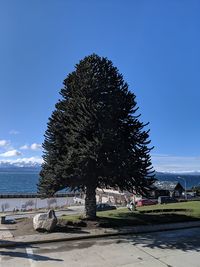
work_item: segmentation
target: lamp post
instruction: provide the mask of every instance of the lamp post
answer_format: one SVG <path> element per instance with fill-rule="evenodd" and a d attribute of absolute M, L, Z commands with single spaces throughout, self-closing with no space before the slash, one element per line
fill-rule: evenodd
<path fill-rule="evenodd" d="M 187 191 L 186 186 L 186 179 L 182 177 L 178 176 L 177 178 L 182 179 L 184 181 L 185 185 L 185 198 L 187 201 L 187 193 L 186 189 Z"/>

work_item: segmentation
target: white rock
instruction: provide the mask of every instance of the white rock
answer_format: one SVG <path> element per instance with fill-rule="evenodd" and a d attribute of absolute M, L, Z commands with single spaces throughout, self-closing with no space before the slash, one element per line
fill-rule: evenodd
<path fill-rule="evenodd" d="M 54 210 L 49 210 L 48 213 L 41 214 L 37 214 L 33 219 L 33 226 L 35 230 L 41 230 L 52 231 L 55 227 L 57 223 L 57 218 L 55 214 Z"/>

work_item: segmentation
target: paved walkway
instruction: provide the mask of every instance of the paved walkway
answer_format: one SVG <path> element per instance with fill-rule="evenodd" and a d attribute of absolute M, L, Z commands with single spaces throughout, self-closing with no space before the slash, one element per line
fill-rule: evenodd
<path fill-rule="evenodd" d="M 134 267 L 186 267 L 190 266 L 195 267 L 200 267 L 200 228 L 185 229 L 161 232 L 132 235 L 128 235 L 95 239 L 79 240 L 67 242 L 59 242 L 21 246 L 12 248 L 0 248 L 0 266 L 5 267 L 52 267 L 54 266 L 67 267 Z"/>

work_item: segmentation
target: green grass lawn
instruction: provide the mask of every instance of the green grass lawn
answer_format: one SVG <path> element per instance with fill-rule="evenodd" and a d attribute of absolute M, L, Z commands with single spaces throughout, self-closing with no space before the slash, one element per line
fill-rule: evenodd
<path fill-rule="evenodd" d="M 120 208 L 116 210 L 105 211 L 101 212 L 97 212 L 97 220 L 100 227 L 114 227 L 127 226 L 142 225 L 155 224 L 175 222 L 179 222 L 196 220 L 200 219 L 200 201 L 188 201 L 190 202 L 175 203 L 171 204 L 155 205 L 140 207 L 135 212 L 131 212 L 126 208 Z M 67 221 L 75 223 L 81 221 L 83 218 L 78 215 L 66 215 L 61 218 Z"/>
<path fill-rule="evenodd" d="M 172 211 L 172 212 L 185 214 L 187 215 L 196 217 L 200 219 L 200 201 L 187 201 L 189 202 L 185 202 L 166 204 L 160 204 L 148 206 L 144 206 L 137 209 L 140 211 L 143 212 L 157 212 L 155 211 L 167 212 Z"/>

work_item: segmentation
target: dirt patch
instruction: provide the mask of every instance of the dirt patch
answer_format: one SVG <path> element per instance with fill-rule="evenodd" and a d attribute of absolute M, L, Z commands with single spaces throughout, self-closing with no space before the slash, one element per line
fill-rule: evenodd
<path fill-rule="evenodd" d="M 79 222 L 73 223 L 67 221 L 62 219 L 63 218 L 58 218 L 58 222 L 56 227 L 54 231 L 53 232 L 73 233 L 85 233 L 89 231 L 89 229 L 92 229 L 99 228 L 99 221 L 90 221 L 80 220 Z M 48 233 L 46 232 L 39 232 L 33 229 L 33 219 L 31 218 L 23 218 L 21 219 L 17 219 L 15 224 L 10 225 L 6 225 L 15 237 L 19 236 L 28 235 L 32 235 L 37 234 L 44 235 Z"/>
<path fill-rule="evenodd" d="M 39 232 L 33 229 L 33 218 L 23 218 L 21 219 L 17 219 L 15 224 L 13 224 L 7 225 L 7 227 L 16 238 L 18 236 L 29 235 L 39 234 L 44 235 L 48 233 L 46 232 Z M 86 225 L 85 223 L 80 221 L 80 224 L 74 225 L 68 225 L 67 222 L 61 219 L 58 219 L 58 222 L 56 227 L 54 231 L 53 232 L 73 233 L 81 233 L 85 232 Z M 83 231 L 82 229 L 83 226 Z"/>
<path fill-rule="evenodd" d="M 22 219 L 17 219 L 15 224 L 9 225 L 7 225 L 7 227 L 11 232 L 14 236 L 31 235 L 38 233 L 33 229 L 33 219 L 31 218 L 24 218 Z"/>
<path fill-rule="evenodd" d="M 98 217 L 94 220 L 90 221 L 85 219 L 81 219 L 73 222 L 62 218 L 58 218 L 58 222 L 56 227 L 53 232 L 68 233 L 85 233 L 90 232 L 91 229 L 95 231 L 99 229 L 111 228 L 116 229 L 120 227 L 129 226 L 146 225 L 150 225 L 165 223 L 170 223 L 191 221 L 198 220 L 192 217 L 181 214 L 161 213 L 163 214 L 155 213 L 157 214 L 149 213 L 145 214 L 141 213 L 137 213 L 133 217 L 129 218 L 125 217 L 116 218 Z M 44 235 L 48 233 L 46 232 L 39 233 L 33 229 L 33 218 L 24 218 L 16 220 L 16 224 L 8 225 L 7 226 L 11 232 L 14 236 L 31 235 L 37 234 Z"/>

